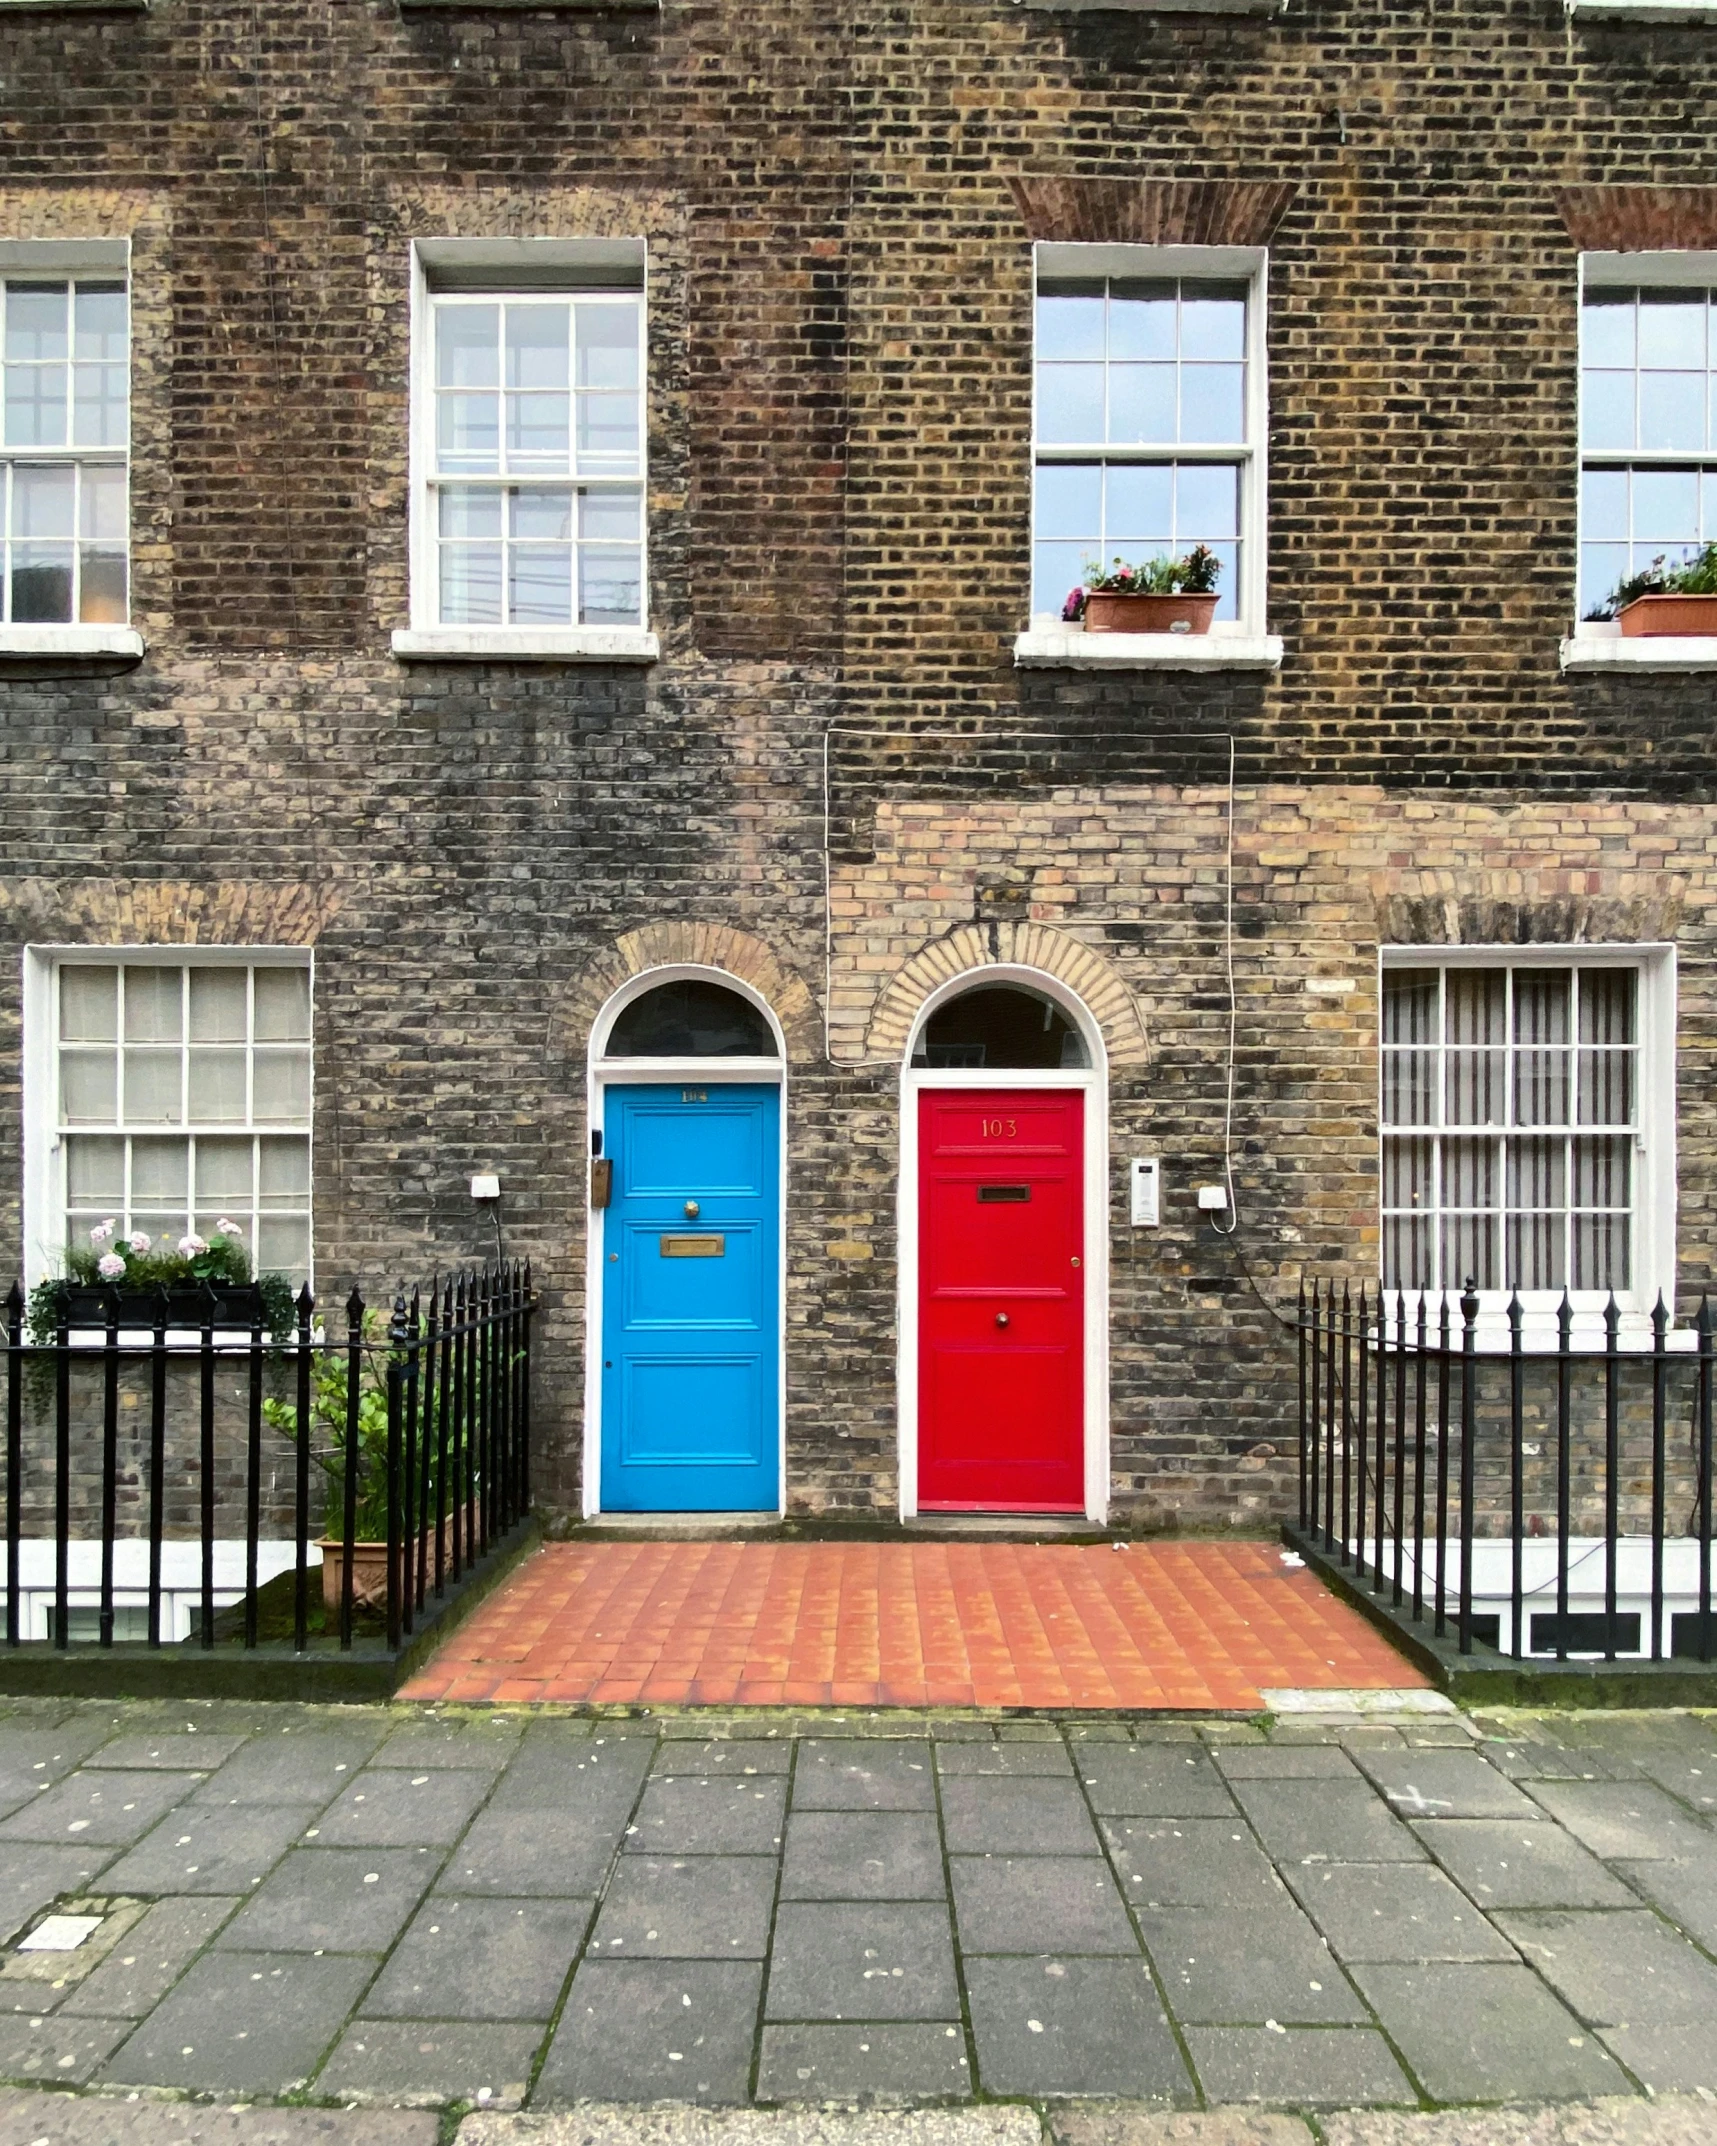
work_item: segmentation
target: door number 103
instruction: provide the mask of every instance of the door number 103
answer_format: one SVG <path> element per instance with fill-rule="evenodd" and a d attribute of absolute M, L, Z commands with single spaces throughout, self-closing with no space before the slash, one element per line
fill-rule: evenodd
<path fill-rule="evenodd" d="M 981 1122 L 981 1132 L 984 1139 L 1003 1138 L 1011 1139 L 1017 1137 L 1017 1120 L 1010 1118 L 983 1118 Z"/>

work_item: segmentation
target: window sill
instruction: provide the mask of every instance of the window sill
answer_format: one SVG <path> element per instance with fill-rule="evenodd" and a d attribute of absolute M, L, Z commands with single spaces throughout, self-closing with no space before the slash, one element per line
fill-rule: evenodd
<path fill-rule="evenodd" d="M 72 12 L 139 13 L 148 11 L 152 0 L 0 0 L 0 13 L 24 13 L 57 14 Z"/>
<path fill-rule="evenodd" d="M 9 658 L 39 659 L 43 657 L 140 658 L 146 653 L 142 635 L 135 628 L 111 625 L 63 624 L 21 624 L 0 626 L 0 664 Z M 0 8 L 8 4 L 8 0 L 0 0 Z"/>
<path fill-rule="evenodd" d="M 1563 639 L 1560 645 L 1560 661 L 1563 672 L 1589 673 L 1609 671 L 1634 671 L 1648 673 L 1693 673 L 1717 671 L 1717 637 L 1581 635 Z"/>
<path fill-rule="evenodd" d="M 534 662 L 652 664 L 660 659 L 659 637 L 639 628 L 588 627 L 494 630 L 443 627 L 394 631 L 391 644 L 394 656 L 407 661 Z"/>
<path fill-rule="evenodd" d="M 1272 15 L 1286 12 L 1288 0 L 1014 0 L 1014 4 L 1023 5 L 1033 10 L 1054 12 L 1099 9 L 1109 12 L 1133 12 L 1173 15 Z"/>
<path fill-rule="evenodd" d="M 1271 672 L 1280 668 L 1285 648 L 1280 636 L 1214 633 L 1203 635 L 1087 633 L 1081 628 L 1032 629 L 1016 637 L 1013 662 L 1019 668 L 1045 668 Z"/>
<path fill-rule="evenodd" d="M 1689 23 L 1706 22 L 1717 28 L 1717 0 L 1565 0 L 1568 15 L 1578 18 L 1656 23 Z"/>
<path fill-rule="evenodd" d="M 399 0 L 401 14 L 454 8 L 467 13 L 506 11 L 611 13 L 616 12 L 660 12 L 661 0 Z"/>

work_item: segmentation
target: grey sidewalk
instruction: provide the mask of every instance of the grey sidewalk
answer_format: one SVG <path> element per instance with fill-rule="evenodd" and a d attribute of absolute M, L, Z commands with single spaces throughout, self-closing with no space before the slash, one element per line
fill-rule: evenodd
<path fill-rule="evenodd" d="M 0 1720 L 0 2078 L 116 2092 L 410 2104 L 959 2102 L 976 2094 L 1047 2105 L 1088 2096 L 1185 2111 L 1249 2102 L 1277 2110 L 1566 2100 L 1717 2089 L 1717 1724 L 1689 1716 L 1358 1722 L 1055 1724 L 948 1720 L 613 1721 L 383 1709 L 19 1705 Z M 51 1908 L 104 1918 L 75 1953 L 20 1953 L 12 1942 Z"/>

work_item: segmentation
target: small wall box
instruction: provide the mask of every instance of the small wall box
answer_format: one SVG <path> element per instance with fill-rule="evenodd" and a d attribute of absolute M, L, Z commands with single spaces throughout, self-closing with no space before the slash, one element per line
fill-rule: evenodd
<path fill-rule="evenodd" d="M 1131 1160 L 1129 1172 L 1130 1204 L 1130 1221 L 1134 1227 L 1157 1227 L 1160 1221 L 1160 1159 L 1155 1157 L 1144 1157 Z"/>
<path fill-rule="evenodd" d="M 470 1195 L 474 1201 L 498 1200 L 500 1196 L 500 1180 L 497 1174 L 478 1174 L 471 1177 L 470 1184 Z"/>

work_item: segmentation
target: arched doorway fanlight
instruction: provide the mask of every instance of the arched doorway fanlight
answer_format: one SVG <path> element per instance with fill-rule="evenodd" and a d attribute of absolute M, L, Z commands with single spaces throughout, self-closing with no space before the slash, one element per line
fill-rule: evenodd
<path fill-rule="evenodd" d="M 735 991 L 700 977 L 670 981 L 640 995 L 620 1011 L 607 1040 L 604 1055 L 610 1058 L 691 1057 L 732 1058 L 778 1058 L 779 1051 L 767 1020 L 757 1007 Z"/>
<path fill-rule="evenodd" d="M 955 996 L 935 1009 L 920 1030 L 910 1063 L 916 1069 L 1088 1069 L 1091 1058 L 1084 1037 L 1060 1006 L 1045 994 L 1015 984 L 978 985 Z"/>

